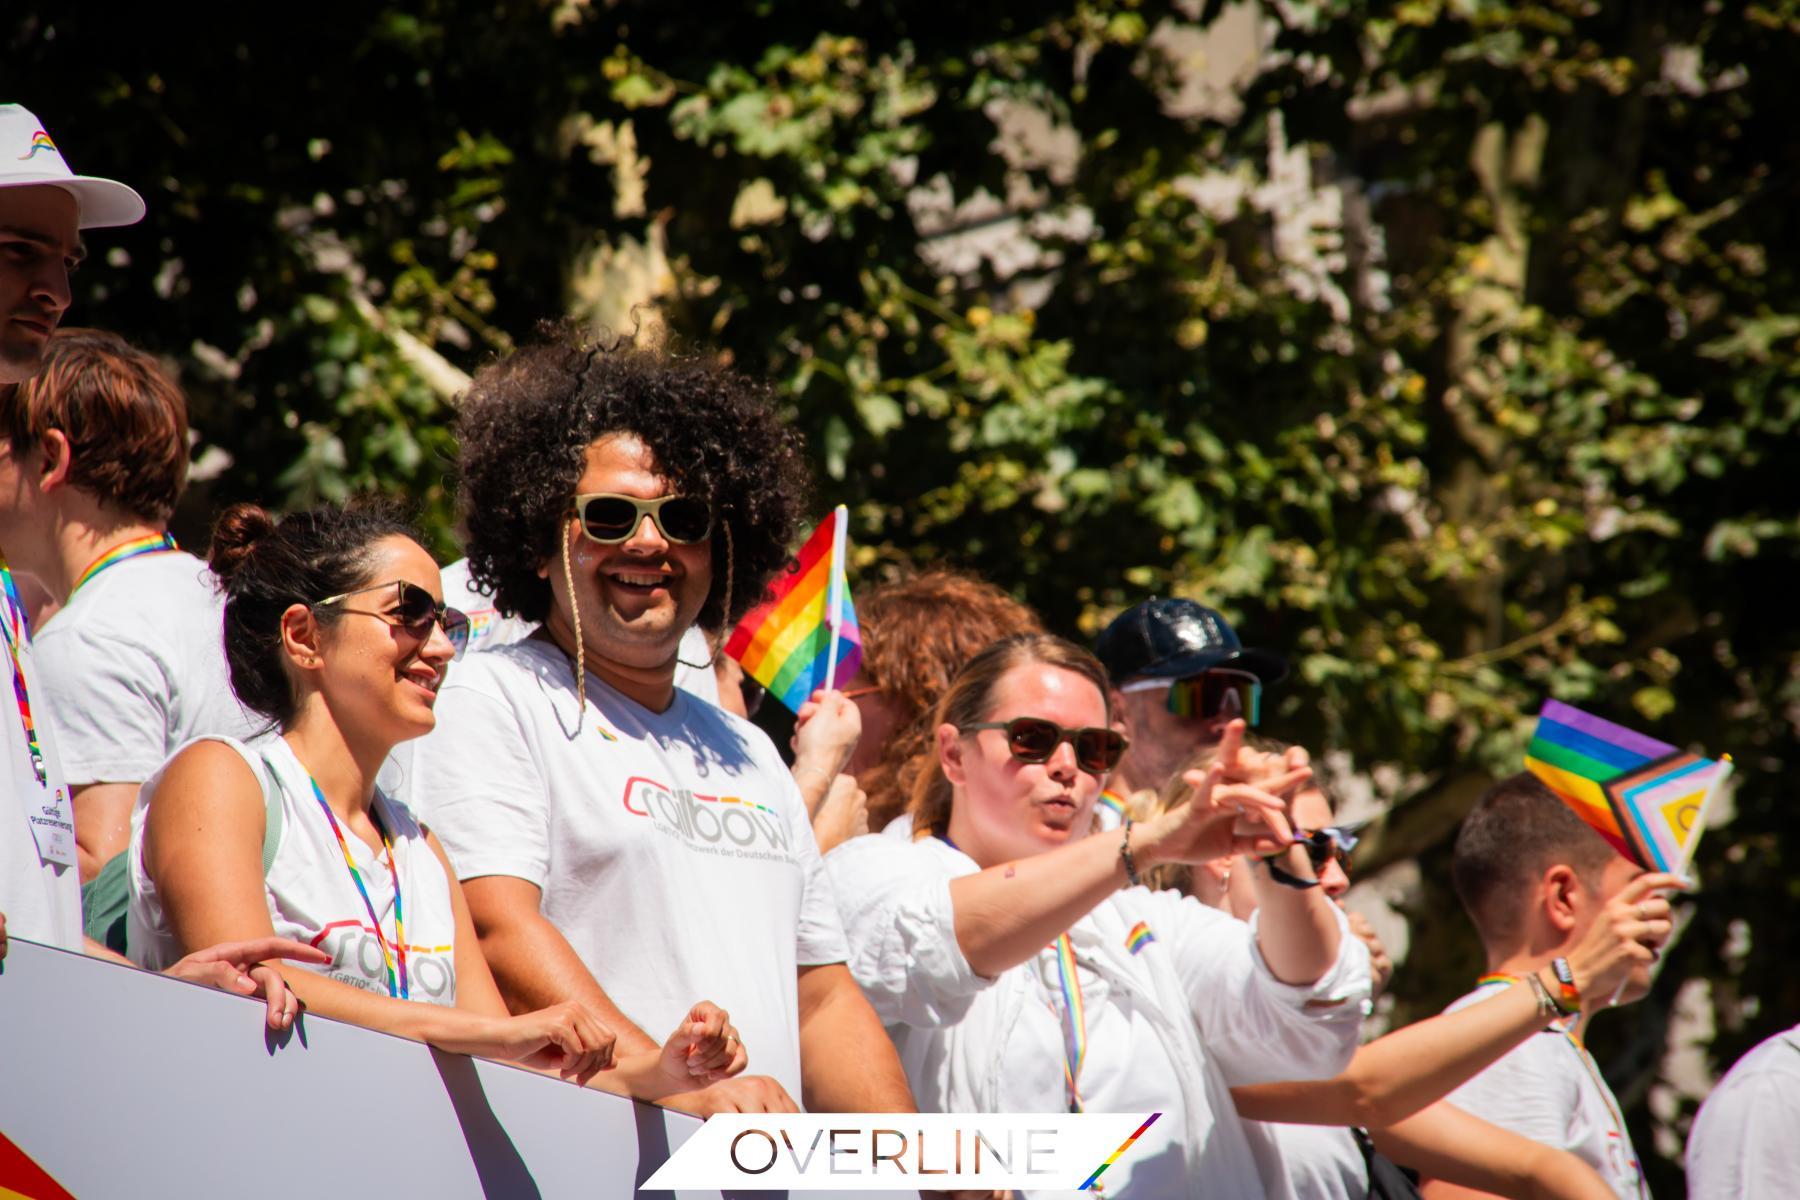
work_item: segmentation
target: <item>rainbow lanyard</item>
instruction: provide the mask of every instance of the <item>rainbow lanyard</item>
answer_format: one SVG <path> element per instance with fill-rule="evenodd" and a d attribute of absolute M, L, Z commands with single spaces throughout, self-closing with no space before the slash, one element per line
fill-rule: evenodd
<path fill-rule="evenodd" d="M 1103 789 L 1099 798 L 1099 804 L 1110 809 L 1118 816 L 1124 816 L 1126 809 L 1126 801 L 1124 796 L 1110 789 Z"/>
<path fill-rule="evenodd" d="M 395 937 L 392 947 L 385 937 L 360 873 L 355 864 L 346 839 L 316 780 L 309 774 L 309 779 L 315 796 L 324 812 L 343 853 L 347 868 L 363 901 L 386 964 L 390 996 L 405 1000 L 410 998 L 405 957 L 405 946 L 401 894 L 394 847 L 372 807 L 370 816 L 382 838 L 393 880 Z M 395 964 L 396 952 L 398 957 L 398 975 Z"/>
<path fill-rule="evenodd" d="M 0 553 L 0 587 L 3 591 L 6 608 L 5 618 L 0 625 L 12 663 L 14 692 L 35 777 L 40 787 L 48 787 L 47 768 L 32 713 L 22 660 L 23 648 L 28 636 L 24 607 L 4 556 Z"/>
<path fill-rule="evenodd" d="M 1614 1125 L 1614 1131 L 1623 1146 L 1628 1144 L 1625 1119 L 1591 1056 L 1573 1030 L 1578 1014 L 1559 1024 L 1553 1024 L 1550 1028 L 1561 1035 L 1574 1049 L 1591 1079 L 1595 1082 L 1600 1096 Z M 1520 980 L 1519 976 L 1504 974 L 1487 974 L 1477 979 L 1477 987 L 1499 984 L 1509 985 Z M 1646 1195 L 1641 1165 L 1635 1157 L 1630 1162 L 1640 1197 Z"/>
<path fill-rule="evenodd" d="M 1077 964 L 1070 937 L 1067 933 L 1059 935 L 1054 945 L 1063 1003 L 1064 1047 L 1064 1068 L 1071 1113 L 1085 1112 L 1079 1086 L 1079 1077 L 1087 1050 L 1087 1035 L 1084 1000 L 1077 969 Z"/>
<path fill-rule="evenodd" d="M 163 533 L 130 540 L 110 548 L 85 568 L 74 584 L 70 592 L 71 598 L 83 586 L 102 572 L 127 560 L 144 555 L 177 551 L 179 547 L 171 534 Z"/>

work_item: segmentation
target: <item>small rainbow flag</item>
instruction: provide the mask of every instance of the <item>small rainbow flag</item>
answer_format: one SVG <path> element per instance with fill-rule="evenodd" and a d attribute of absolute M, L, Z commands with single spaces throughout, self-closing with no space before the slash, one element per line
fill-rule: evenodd
<path fill-rule="evenodd" d="M 845 506 L 839 505 L 830 519 L 819 525 L 798 552 L 796 568 L 771 583 L 769 599 L 748 613 L 735 629 L 724 648 L 748 673 L 791 710 L 797 712 L 816 689 L 841 686 L 858 671 L 861 655 L 861 637 L 845 574 L 848 514 Z"/>
<path fill-rule="evenodd" d="M 1525 765 L 1624 856 L 1648 870 L 1681 873 L 1689 866 L 1703 830 L 1706 805 L 1733 768 L 1728 756 L 1721 761 L 1700 757 L 1554 700 L 1546 700 L 1527 753 Z"/>
<path fill-rule="evenodd" d="M 1155 936 L 1145 921 L 1138 921 L 1131 930 L 1126 939 L 1126 945 L 1130 953 L 1134 955 L 1140 952 L 1145 945 L 1155 940 Z"/>

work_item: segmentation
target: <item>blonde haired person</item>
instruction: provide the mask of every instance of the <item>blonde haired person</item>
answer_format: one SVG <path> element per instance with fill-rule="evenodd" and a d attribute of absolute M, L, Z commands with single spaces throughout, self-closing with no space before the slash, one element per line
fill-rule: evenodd
<path fill-rule="evenodd" d="M 921 774 L 913 801 L 913 840 L 873 835 L 848 842 L 826 858 L 851 944 L 850 967 L 893 1036 L 922 1110 L 955 1112 L 1158 1111 L 1164 1115 L 1108 1174 L 1108 1192 L 1125 1196 L 1291 1197 L 1274 1142 L 1237 1117 L 1230 1087 L 1292 1076 L 1330 1076 L 1349 1061 L 1368 992 L 1368 956 L 1321 894 L 1281 886 L 1262 869 L 1255 883 L 1270 919 L 1250 927 L 1172 893 L 1136 886 L 1140 872 L 1165 862 L 1195 862 L 1248 849 L 1277 850 L 1289 840 L 1279 794 L 1306 781 L 1307 769 L 1245 772 L 1230 754 L 1207 775 L 1199 801 L 1150 822 L 1094 833 L 1094 804 L 1125 743 L 1110 724 L 1105 672 L 1090 653 L 1059 638 L 1029 634 L 992 644 L 961 669 L 936 709 L 932 769 Z M 1307 872 L 1301 851 L 1281 851 L 1286 869 Z"/>

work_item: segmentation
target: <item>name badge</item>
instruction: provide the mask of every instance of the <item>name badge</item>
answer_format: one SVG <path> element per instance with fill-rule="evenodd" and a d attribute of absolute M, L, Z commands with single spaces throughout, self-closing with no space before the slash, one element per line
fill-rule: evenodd
<path fill-rule="evenodd" d="M 41 861 L 70 868 L 78 865 L 71 803 L 65 789 L 58 785 L 53 789 L 47 788 L 37 789 L 27 797 L 27 812 Z"/>

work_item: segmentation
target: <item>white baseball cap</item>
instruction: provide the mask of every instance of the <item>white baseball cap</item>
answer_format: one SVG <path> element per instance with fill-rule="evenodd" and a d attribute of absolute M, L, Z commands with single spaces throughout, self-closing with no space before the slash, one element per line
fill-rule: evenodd
<path fill-rule="evenodd" d="M 142 219 L 147 209 L 144 200 L 134 189 L 113 180 L 75 175 L 37 117 L 19 104 L 0 104 L 0 188 L 39 185 L 57 186 L 74 195 L 78 205 L 78 228 L 128 226 Z"/>

